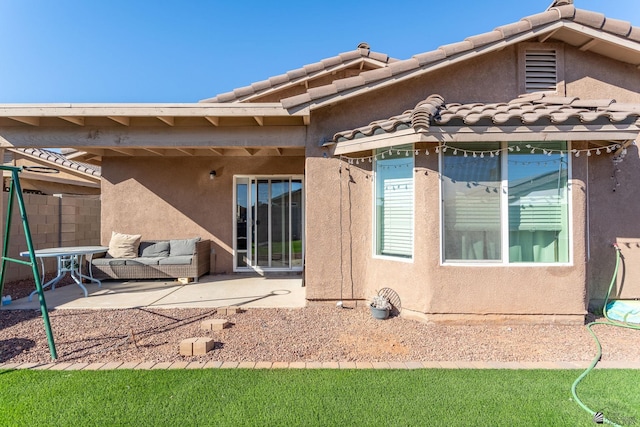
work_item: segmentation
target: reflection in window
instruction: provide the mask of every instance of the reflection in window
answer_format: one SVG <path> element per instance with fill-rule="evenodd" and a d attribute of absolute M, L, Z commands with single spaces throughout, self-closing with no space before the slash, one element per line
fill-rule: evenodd
<path fill-rule="evenodd" d="M 413 254 L 413 178 L 414 154 L 412 145 L 391 148 L 376 151 L 375 174 L 375 220 L 376 242 L 376 254 L 411 258 Z"/>
<path fill-rule="evenodd" d="M 562 263 L 569 262 L 568 205 L 568 158 L 560 152 L 567 150 L 566 142 L 546 143 L 464 143 L 452 144 L 443 154 L 443 172 L 442 176 L 444 257 L 445 261 L 495 261 L 506 260 L 513 263 L 524 262 Z M 502 247 L 508 244 L 508 253 L 504 253 Z M 505 232 L 508 237 L 505 243 Z"/>

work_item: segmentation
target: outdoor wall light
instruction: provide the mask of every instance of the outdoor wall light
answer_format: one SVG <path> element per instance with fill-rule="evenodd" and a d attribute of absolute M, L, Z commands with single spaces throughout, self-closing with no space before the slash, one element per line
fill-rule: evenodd
<path fill-rule="evenodd" d="M 209 177 L 212 182 L 214 180 L 216 176 L 216 172 L 215 170 L 211 170 L 209 174 Z"/>

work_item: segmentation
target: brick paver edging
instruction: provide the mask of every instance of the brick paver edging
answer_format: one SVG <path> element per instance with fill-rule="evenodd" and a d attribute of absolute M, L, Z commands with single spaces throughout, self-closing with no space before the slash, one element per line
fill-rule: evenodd
<path fill-rule="evenodd" d="M 206 362 L 191 362 L 177 361 L 175 362 L 137 362 L 79 363 L 62 362 L 41 364 L 33 363 L 6 363 L 0 364 L 0 370 L 10 370 L 21 369 L 70 371 L 79 370 L 105 370 L 128 369 L 144 370 L 171 369 L 296 369 L 586 369 L 590 363 L 586 361 L 570 362 L 565 361 L 553 362 L 474 362 L 462 361 L 422 362 L 418 361 L 400 362 L 269 362 L 265 361 L 249 362 L 212 361 Z M 640 362 L 620 361 L 600 361 L 595 369 L 640 369 Z"/>

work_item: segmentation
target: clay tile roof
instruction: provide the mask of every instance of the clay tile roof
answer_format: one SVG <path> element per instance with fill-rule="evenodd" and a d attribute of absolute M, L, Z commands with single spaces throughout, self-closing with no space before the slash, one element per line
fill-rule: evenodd
<path fill-rule="evenodd" d="M 365 59 L 379 67 L 387 67 L 388 65 L 398 61 L 385 54 L 371 51 L 369 47 L 366 43 L 361 43 L 358 48 L 352 51 L 341 53 L 336 56 L 324 59 L 318 62 L 306 65 L 302 67 L 268 79 L 263 81 L 257 82 L 245 87 L 238 88 L 230 92 L 220 94 L 212 98 L 202 100 L 201 102 L 211 103 L 220 102 L 241 102 L 269 90 L 276 90 L 280 87 L 285 87 L 289 84 L 299 84 L 307 80 L 311 79 L 318 74 L 327 72 L 337 67 L 345 66 L 351 62 Z M 333 93 L 332 91 L 322 90 L 319 93 Z M 299 99 L 306 99 L 306 97 L 300 97 L 297 95 L 292 98 Z"/>
<path fill-rule="evenodd" d="M 636 42 L 640 42 L 640 27 L 634 27 L 629 22 L 606 18 L 603 14 L 575 8 L 572 0 L 557 0 L 544 12 L 525 17 L 520 21 L 498 27 L 492 31 L 467 38 L 461 42 L 445 45 L 431 51 L 417 54 L 407 60 L 399 61 L 388 67 L 382 73 L 378 70 L 366 71 L 360 74 L 360 86 L 379 84 L 389 81 L 396 81 L 400 77 L 409 77 L 428 70 L 432 66 L 444 60 L 451 59 L 470 54 L 480 54 L 482 48 L 492 44 L 508 42 L 518 36 L 523 35 L 556 23 L 574 23 Z M 308 97 L 295 96 L 281 100 L 283 107 L 288 108 L 296 107 L 302 104 L 317 101 L 318 104 L 322 102 L 321 94 L 328 93 L 338 93 L 349 88 L 354 94 L 357 86 L 343 84 L 339 81 L 335 81 L 327 86 L 333 86 L 335 90 L 320 91 L 316 90 Z"/>
<path fill-rule="evenodd" d="M 16 148 L 10 150 L 23 153 L 31 156 L 40 158 L 48 162 L 53 163 L 52 167 L 58 165 L 73 169 L 83 173 L 98 177 L 101 177 L 101 170 L 99 166 L 74 161 L 66 158 L 63 154 L 48 150 L 32 148 Z"/>
<path fill-rule="evenodd" d="M 439 95 L 432 95 L 417 104 L 415 108 L 385 120 L 376 121 L 362 127 L 337 133 L 332 137 L 335 143 L 366 137 L 382 133 L 391 133 L 401 129 L 413 128 L 417 132 L 428 132 L 431 127 L 490 125 L 502 125 L 508 122 L 527 126 L 552 124 L 571 124 L 575 122 L 586 124 L 618 123 L 631 120 L 640 123 L 640 104 L 619 104 L 611 99 L 582 100 L 574 97 L 547 96 L 543 94 L 533 94 L 520 97 L 507 103 L 498 103 L 446 104 L 444 99 Z"/>

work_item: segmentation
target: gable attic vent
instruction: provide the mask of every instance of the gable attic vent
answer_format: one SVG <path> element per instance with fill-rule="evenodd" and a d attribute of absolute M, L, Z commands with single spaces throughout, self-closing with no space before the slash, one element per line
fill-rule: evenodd
<path fill-rule="evenodd" d="M 527 50 L 525 53 L 525 89 L 526 93 L 530 93 L 543 91 L 557 92 L 557 50 Z"/>

